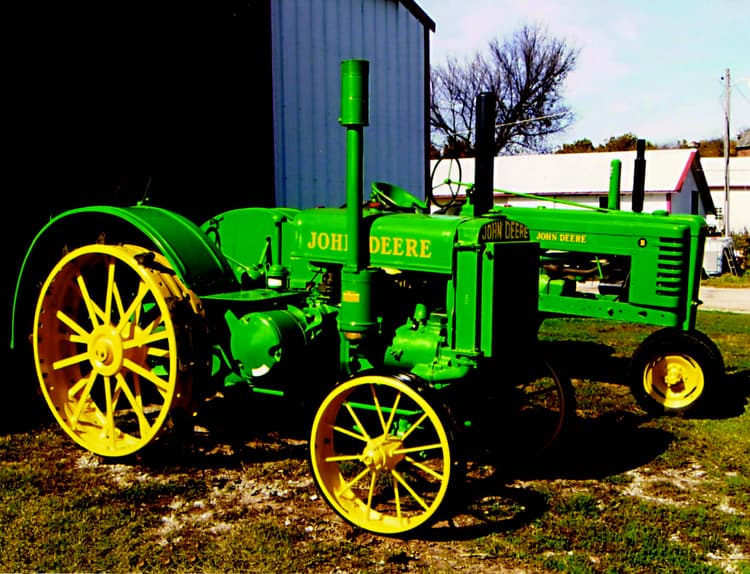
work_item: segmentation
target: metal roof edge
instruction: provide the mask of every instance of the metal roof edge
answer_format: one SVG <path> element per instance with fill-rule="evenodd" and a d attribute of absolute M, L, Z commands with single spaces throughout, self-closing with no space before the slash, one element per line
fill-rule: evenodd
<path fill-rule="evenodd" d="M 430 29 L 434 33 L 436 29 L 436 24 L 422 8 L 413 0 L 395 0 L 404 5 L 407 9 L 411 11 L 414 16 Z"/>

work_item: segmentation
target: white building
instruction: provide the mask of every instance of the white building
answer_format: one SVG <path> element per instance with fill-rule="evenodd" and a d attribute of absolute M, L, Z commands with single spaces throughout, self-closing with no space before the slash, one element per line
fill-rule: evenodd
<path fill-rule="evenodd" d="M 495 204 L 532 206 L 543 204 L 568 209 L 567 204 L 550 202 L 574 202 L 594 207 L 607 206 L 613 162 L 620 161 L 620 210 L 631 210 L 636 151 L 594 153 L 497 156 L 494 163 Z M 716 211 L 697 149 L 676 150 L 648 150 L 644 151 L 645 171 L 643 212 L 662 210 L 677 214 L 698 214 L 711 217 Z M 434 196 L 443 204 L 451 188 L 443 182 L 448 178 L 456 179 L 460 170 L 460 179 L 468 184 L 474 182 L 474 158 L 465 158 L 458 160 L 432 160 L 432 187 Z M 512 195 L 513 193 L 532 194 L 540 199 Z M 462 186 L 460 194 L 465 194 Z"/>
<path fill-rule="evenodd" d="M 731 233 L 750 233 L 750 156 L 729 157 L 728 184 L 729 229 Z M 725 158 L 702 158 L 701 163 L 717 212 L 718 223 L 723 223 L 726 196 L 725 189 Z"/>

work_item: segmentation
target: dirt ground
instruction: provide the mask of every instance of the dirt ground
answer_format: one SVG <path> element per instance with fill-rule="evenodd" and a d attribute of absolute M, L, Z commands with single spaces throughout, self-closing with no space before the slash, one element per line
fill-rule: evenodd
<path fill-rule="evenodd" d="M 586 490 L 605 502 L 625 495 L 671 506 L 689 503 L 706 476 L 699 463 L 679 469 L 654 469 L 647 464 L 666 446 L 655 429 L 633 412 L 617 411 L 579 427 L 573 441 L 575 448 L 563 449 L 549 457 L 504 472 L 498 463 L 471 461 L 462 499 L 450 515 L 419 536 L 403 539 L 378 536 L 354 529 L 337 516 L 320 496 L 312 480 L 307 457 L 307 441 L 303 432 L 265 432 L 262 437 L 240 432 L 233 425 L 249 423 L 240 420 L 213 432 L 198 426 L 192 446 L 172 460 L 143 458 L 138 464 L 106 462 L 82 450 L 75 463 L 80 466 L 95 467 L 114 483 L 124 488 L 138 481 L 174 480 L 184 476 L 198 476 L 207 483 L 209 494 L 193 500 L 175 498 L 161 518 L 160 544 L 176 544 L 185 533 L 197 530 L 220 535 L 233 529 L 238 521 L 272 520 L 275 524 L 305 532 L 307 544 L 324 541 L 330 544 L 357 543 L 378 560 L 364 572 L 459 572 L 473 574 L 541 574 L 547 571 L 489 551 L 480 543 L 484 538 L 502 532 L 511 535 L 548 511 L 547 494 L 559 499 Z M 362 572 L 360 558 L 341 555 L 337 565 L 314 571 L 341 574 Z M 740 550 L 736 556 L 716 557 L 717 563 L 731 564 L 748 558 Z M 624 471 L 629 479 L 621 482 L 600 479 Z M 669 497 L 663 494 L 665 481 L 675 486 Z"/>

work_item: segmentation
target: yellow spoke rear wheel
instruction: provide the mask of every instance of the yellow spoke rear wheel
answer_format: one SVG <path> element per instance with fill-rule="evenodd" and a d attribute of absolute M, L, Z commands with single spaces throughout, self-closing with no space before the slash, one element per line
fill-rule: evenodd
<path fill-rule="evenodd" d="M 33 335 L 33 348 L 38 378 L 44 398 L 62 429 L 81 446 L 94 453 L 109 457 L 125 456 L 138 451 L 158 436 L 172 408 L 186 408 L 190 400 L 191 378 L 185 365 L 190 364 L 189 349 L 180 347 L 193 319 L 201 314 L 199 301 L 179 280 L 161 255 L 136 246 L 94 244 L 79 248 L 65 255 L 52 270 L 42 287 L 36 307 Z"/>
<path fill-rule="evenodd" d="M 364 374 L 335 387 L 320 405 L 313 423 L 310 445 L 311 463 L 315 480 L 325 499 L 340 516 L 355 526 L 378 534 L 399 535 L 429 525 L 434 521 L 459 475 L 456 458 L 452 448 L 453 433 L 444 421 L 447 417 L 438 405 L 431 405 L 412 383 L 397 377 Z"/>

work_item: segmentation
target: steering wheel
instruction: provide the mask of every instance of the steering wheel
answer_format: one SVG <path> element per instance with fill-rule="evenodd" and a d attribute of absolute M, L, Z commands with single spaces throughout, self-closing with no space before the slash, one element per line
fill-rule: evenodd
<path fill-rule="evenodd" d="M 430 197 L 429 198 L 432 203 L 442 209 L 449 207 L 455 203 L 458 194 L 459 186 L 454 182 L 461 181 L 462 177 L 462 170 L 460 162 L 458 158 L 441 157 L 437 160 L 432 169 L 430 181 L 431 181 Z M 447 162 L 447 168 L 446 177 L 436 183 L 435 179 L 439 167 L 443 161 Z M 448 199 L 438 199 L 435 194 L 437 190 L 445 190 L 446 188 L 449 192 Z"/>

